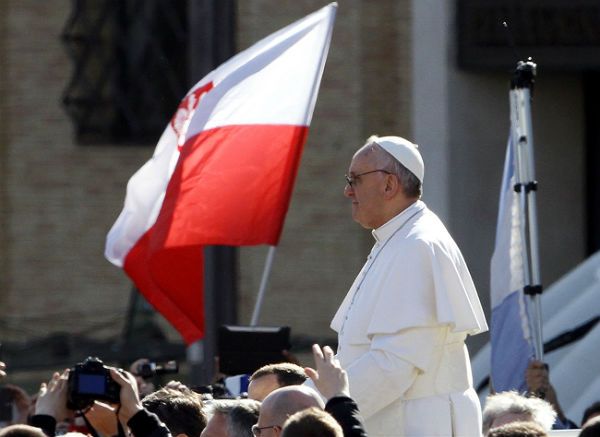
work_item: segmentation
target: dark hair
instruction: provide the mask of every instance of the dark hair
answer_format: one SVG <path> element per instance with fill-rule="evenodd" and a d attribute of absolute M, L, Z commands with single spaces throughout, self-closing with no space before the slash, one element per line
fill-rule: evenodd
<path fill-rule="evenodd" d="M 143 406 L 149 411 L 157 415 L 170 431 L 172 435 L 185 434 L 189 436 L 199 436 L 207 424 L 207 419 L 202 409 L 203 404 L 200 396 L 191 390 L 183 388 L 179 389 L 167 388 L 165 387 L 148 395 L 142 399 Z"/>
<path fill-rule="evenodd" d="M 596 417 L 592 417 L 587 424 L 582 424 L 582 430 L 579 435 L 579 437 L 596 437 L 600 435 L 600 416 Z"/>
<path fill-rule="evenodd" d="M 282 433 L 282 437 L 343 437 L 343 431 L 335 419 L 328 413 L 315 407 L 312 407 L 298 412 L 289 417 L 283 425 Z"/>
<path fill-rule="evenodd" d="M 227 416 L 227 422 L 228 434 L 237 437 L 252 437 L 253 435 L 251 428 L 258 420 L 260 409 L 260 402 L 247 399 L 239 399 L 234 407 L 229 412 Z"/>
<path fill-rule="evenodd" d="M 272 374 L 276 375 L 280 387 L 303 384 L 307 378 L 303 368 L 295 364 L 287 362 L 282 363 L 277 363 L 265 365 L 254 372 L 250 378 L 250 382 L 264 376 Z"/>
<path fill-rule="evenodd" d="M 587 421 L 590 417 L 595 415 L 600 414 L 600 401 L 596 401 L 586 408 L 586 409 L 583 414 L 581 422 L 581 426 L 583 426 Z"/>

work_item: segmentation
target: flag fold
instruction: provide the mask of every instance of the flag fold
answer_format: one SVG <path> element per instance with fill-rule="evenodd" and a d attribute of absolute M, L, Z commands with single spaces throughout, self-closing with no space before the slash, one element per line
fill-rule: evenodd
<path fill-rule="evenodd" d="M 491 262 L 491 295 L 492 317 L 490 333 L 492 349 L 491 366 L 491 378 L 493 389 L 497 392 L 509 390 L 526 391 L 525 373 L 529 360 L 535 355 L 529 315 L 529 303 L 523 294 L 524 283 L 524 262 L 522 252 L 523 243 L 521 233 L 521 215 L 518 195 L 513 188 L 516 182 L 515 174 L 514 149 L 511 135 L 507 146 L 500 197 L 495 246 Z"/>
<path fill-rule="evenodd" d="M 172 323 L 188 344 L 202 338 L 204 333 L 203 302 L 203 245 L 237 245 L 278 244 L 312 115 L 329 46 L 337 5 L 333 3 L 271 35 L 230 59 L 199 81 L 186 95 L 162 135 L 151 159 L 134 174 L 128 182 L 124 208 L 107 236 L 105 254 L 109 261 L 125 270 L 148 301 Z"/>

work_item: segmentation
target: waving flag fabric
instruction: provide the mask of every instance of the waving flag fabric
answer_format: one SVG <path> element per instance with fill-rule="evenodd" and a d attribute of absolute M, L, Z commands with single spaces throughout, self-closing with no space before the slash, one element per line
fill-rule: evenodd
<path fill-rule="evenodd" d="M 203 337 L 203 245 L 236 245 L 277 244 L 280 237 L 303 147 L 308 131 L 328 50 L 337 5 L 333 3 L 266 38 L 232 58 L 205 77 L 189 91 L 159 141 L 152 158 L 134 174 L 128 183 L 124 209 L 108 234 L 105 253 L 108 260 L 124 269 L 147 299 L 175 326 L 188 344 Z"/>
<path fill-rule="evenodd" d="M 534 355 L 534 348 L 529 319 L 528 301 L 523 294 L 524 280 L 520 210 L 518 194 L 513 190 L 515 184 L 514 165 L 514 152 L 511 139 L 507 147 L 500 199 L 495 247 L 491 263 L 491 291 L 492 321 L 491 325 L 492 365 L 491 376 L 493 389 L 497 392 L 508 390 L 526 391 L 525 372 L 529 361 Z"/>

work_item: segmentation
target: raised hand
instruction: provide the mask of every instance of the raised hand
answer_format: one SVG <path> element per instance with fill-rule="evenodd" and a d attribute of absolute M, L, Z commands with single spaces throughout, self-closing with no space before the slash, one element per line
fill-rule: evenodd
<path fill-rule="evenodd" d="M 128 421 L 139 411 L 143 409 L 143 407 L 139 398 L 137 383 L 134 376 L 130 372 L 120 371 L 115 368 L 110 368 L 111 378 L 121 386 L 120 395 L 120 405 L 118 415 L 121 422 L 125 427 Z"/>
<path fill-rule="evenodd" d="M 35 414 L 40 414 L 52 416 L 59 422 L 63 421 L 67 418 L 73 417 L 73 412 L 67 408 L 68 376 L 70 370 L 66 370 L 61 374 L 55 371 L 48 383 L 42 383 L 40 387 L 35 405 Z"/>
<path fill-rule="evenodd" d="M 328 346 L 322 348 L 316 344 L 312 347 L 316 370 L 312 368 L 308 367 L 304 369 L 322 395 L 327 399 L 338 396 L 349 396 L 349 387 L 348 378 L 346 372 L 341 366 L 334 354 L 333 350 Z"/>

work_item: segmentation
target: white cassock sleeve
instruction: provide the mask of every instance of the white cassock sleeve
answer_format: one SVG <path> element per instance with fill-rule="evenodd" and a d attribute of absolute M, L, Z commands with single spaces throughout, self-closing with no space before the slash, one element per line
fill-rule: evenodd
<path fill-rule="evenodd" d="M 348 374 L 351 396 L 357 401 L 362 415 L 366 419 L 401 397 L 410 388 L 418 374 L 429 366 L 440 328 L 434 327 L 407 329 L 395 334 L 376 335 L 372 337 L 370 350 L 358 358 L 346 368 Z"/>

